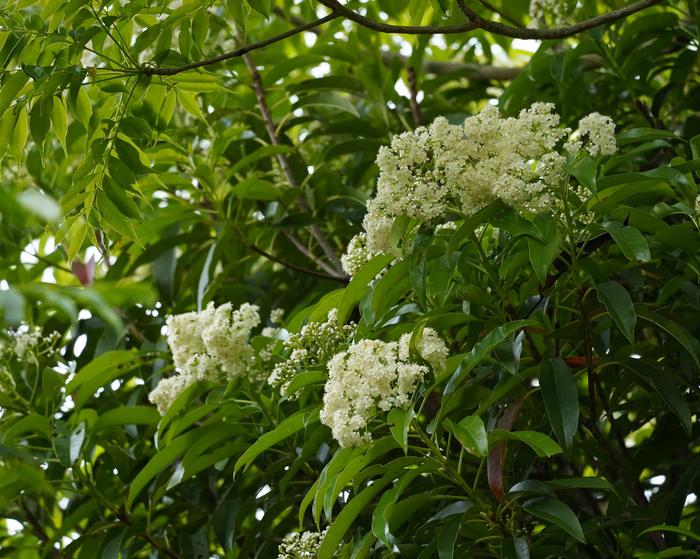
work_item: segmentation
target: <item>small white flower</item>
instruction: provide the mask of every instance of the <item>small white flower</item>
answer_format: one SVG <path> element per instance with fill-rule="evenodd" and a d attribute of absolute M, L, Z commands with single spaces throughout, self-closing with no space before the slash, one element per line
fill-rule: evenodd
<path fill-rule="evenodd" d="M 331 428 L 333 436 L 342 447 L 361 446 L 372 439 L 368 424 L 378 410 L 387 411 L 393 408 L 403 408 L 410 404 L 412 396 L 429 371 L 427 366 L 410 361 L 409 352 L 410 334 L 406 334 L 397 342 L 385 342 L 378 340 L 362 340 L 352 345 L 346 350 L 335 355 L 328 363 L 329 380 L 326 384 L 320 417 L 322 422 Z M 448 349 L 433 330 L 425 329 L 418 348 L 420 355 L 435 368 L 443 368 Z"/>
<path fill-rule="evenodd" d="M 581 137 L 587 136 L 589 141 L 586 147 L 591 156 L 606 155 L 611 155 L 617 152 L 617 147 L 615 133 L 615 124 L 609 116 L 604 116 L 594 112 L 583 118 L 579 122 L 578 130 Z"/>
<path fill-rule="evenodd" d="M 278 548 L 278 555 L 277 559 L 317 559 L 319 549 L 328 530 L 327 529 L 320 533 L 307 531 L 302 533 L 291 533 L 286 536 Z"/>
<path fill-rule="evenodd" d="M 352 277 L 362 266 L 374 257 L 377 254 L 368 247 L 367 238 L 367 233 L 361 232 L 353 237 L 349 243 L 345 254 L 341 256 L 341 264 L 343 269 L 346 274 Z"/>
<path fill-rule="evenodd" d="M 250 343 L 251 331 L 261 323 L 257 306 L 245 303 L 238 310 L 233 310 L 230 302 L 216 308 L 212 301 L 202 312 L 190 312 L 166 317 L 166 324 L 168 329 L 167 340 L 173 356 L 173 360 L 177 373 L 174 377 L 162 380 L 149 396 L 150 401 L 157 404 L 162 414 L 182 390 L 197 380 L 210 380 L 215 381 L 242 376 L 247 376 L 254 379 L 260 374 L 255 368 L 255 352 Z"/>

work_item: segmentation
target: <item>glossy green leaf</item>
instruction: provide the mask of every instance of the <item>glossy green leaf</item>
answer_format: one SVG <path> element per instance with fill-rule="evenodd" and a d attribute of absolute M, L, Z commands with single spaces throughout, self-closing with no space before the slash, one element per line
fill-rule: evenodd
<path fill-rule="evenodd" d="M 534 431 L 508 431 L 501 429 L 495 429 L 489 433 L 489 440 L 490 444 L 503 440 L 512 440 L 524 443 L 534 450 L 539 457 L 549 457 L 563 452 L 560 446 L 552 439 L 548 436 L 542 433 Z"/>
<path fill-rule="evenodd" d="M 240 456 L 234 467 L 234 474 L 243 468 L 247 468 L 261 453 L 280 442 L 319 420 L 318 414 L 320 410 L 311 411 L 301 410 L 283 421 L 273 429 L 263 435 Z"/>
<path fill-rule="evenodd" d="M 586 542 L 579 520 L 573 511 L 565 504 L 558 500 L 550 498 L 545 498 L 523 507 L 526 511 L 534 516 L 552 524 L 560 528 L 582 544 Z"/>
<path fill-rule="evenodd" d="M 483 421 L 477 416 L 467 416 L 458 423 L 448 422 L 448 428 L 453 432 L 464 448 L 468 450 L 469 452 L 478 456 L 485 457 L 488 453 L 488 439 Z"/>
<path fill-rule="evenodd" d="M 578 389 L 572 371 L 562 359 L 554 358 L 542 362 L 540 369 L 539 380 L 546 411 L 555 435 L 564 448 L 569 452 L 578 426 L 579 414 Z"/>

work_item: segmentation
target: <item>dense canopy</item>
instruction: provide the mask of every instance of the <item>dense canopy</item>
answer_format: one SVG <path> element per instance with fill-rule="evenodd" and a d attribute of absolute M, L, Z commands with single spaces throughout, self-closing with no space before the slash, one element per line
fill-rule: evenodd
<path fill-rule="evenodd" d="M 700 7 L 697 0 L 122 0 L 13 0 L 0 5 L 0 556 L 15 558 L 406 558 L 691 557 L 700 555 L 700 430 L 700 193 Z"/>

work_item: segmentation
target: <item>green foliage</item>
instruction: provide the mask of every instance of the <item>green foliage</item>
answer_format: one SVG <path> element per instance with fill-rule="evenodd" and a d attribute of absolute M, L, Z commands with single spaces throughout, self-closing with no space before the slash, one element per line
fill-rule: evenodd
<path fill-rule="evenodd" d="M 697 79 L 700 12 L 696 0 L 664 3 L 573 37 L 530 44 L 478 29 L 455 34 L 387 35 L 340 18 L 237 57 L 226 54 L 328 13 L 319 3 L 267 0 L 186 2 L 25 0 L 0 7 L 0 314 L 4 329 L 0 350 L 0 556 L 27 559 L 46 557 L 273 557 L 288 533 L 328 529 L 318 552 L 319 559 L 379 557 L 662 557 L 698 555 L 700 464 L 697 416 L 700 411 L 700 217 L 697 200 L 700 165 L 700 84 Z M 620 150 L 611 157 L 581 156 L 570 162 L 565 186 L 589 192 L 591 199 L 552 216 L 525 216 L 497 201 L 466 217 L 454 211 L 455 228 L 437 230 L 400 215 L 393 224 L 391 253 L 374 256 L 348 279 L 337 260 L 360 227 L 377 179 L 376 153 L 392 136 L 443 116 L 456 123 L 494 101 L 505 115 L 515 115 L 535 101 L 553 102 L 568 127 L 593 110 L 613 118 Z M 282 340 L 337 308 L 338 324 L 357 323 L 354 339 L 397 341 L 409 333 L 411 358 L 419 362 L 421 337 L 431 327 L 450 348 L 446 366 L 431 368 L 408 404 L 371 417 L 372 440 L 361 448 L 341 448 L 319 416 L 328 374 L 325 361 L 307 366 L 280 394 L 262 379 L 198 380 L 180 393 L 162 417 L 147 399 L 160 380 L 175 373 L 164 335 L 165 316 L 203 309 L 210 303 L 256 303 L 269 331 L 256 330 L 251 342 L 258 363 L 270 368 L 287 358 Z M 463 25 L 464 16 L 452 0 L 352 2 L 345 5 L 373 20 L 405 25 Z M 497 0 L 474 7 L 482 17 L 519 25 L 529 24 L 528 2 Z M 584 1 L 581 18 L 620 8 L 625 2 Z M 287 311 L 283 325 L 266 320 L 274 307 Z M 182 66 L 216 58 L 221 61 L 185 70 Z"/>

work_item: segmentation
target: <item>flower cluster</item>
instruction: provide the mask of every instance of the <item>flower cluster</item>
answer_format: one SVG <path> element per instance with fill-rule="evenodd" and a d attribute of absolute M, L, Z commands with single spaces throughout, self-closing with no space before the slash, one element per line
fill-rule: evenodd
<path fill-rule="evenodd" d="M 320 421 L 331 428 L 334 437 L 343 448 L 359 446 L 371 440 L 368 423 L 377 410 L 387 411 L 393 408 L 405 408 L 410 402 L 413 394 L 428 372 L 428 366 L 410 361 L 409 348 L 411 334 L 406 334 L 397 342 L 385 342 L 378 340 L 362 340 L 332 358 L 328 363 L 329 380 L 326 384 Z M 432 329 L 425 328 L 417 345 L 418 354 L 435 370 L 444 367 L 448 351 L 444 343 Z"/>
<path fill-rule="evenodd" d="M 591 113 L 579 121 L 578 129 L 571 140 L 565 144 L 565 149 L 571 153 L 576 153 L 582 149 L 582 138 L 587 137 L 588 141 L 585 145 L 585 148 L 591 156 L 610 155 L 614 154 L 617 150 L 616 138 L 614 133 L 615 129 L 614 121 L 610 117 L 602 115 L 598 113 Z"/>
<path fill-rule="evenodd" d="M 312 532 L 308 531 L 301 533 L 292 533 L 286 536 L 278 548 L 278 559 L 316 559 L 318 555 L 318 551 L 328 530 L 327 529 L 322 532 Z"/>
<path fill-rule="evenodd" d="M 363 223 L 366 236 L 354 239 L 345 258 L 349 269 L 355 269 L 372 254 L 389 251 L 393 219 L 401 214 L 424 222 L 434 222 L 452 210 L 457 210 L 466 217 L 498 199 L 526 214 L 558 212 L 557 195 L 564 173 L 566 159 L 561 144 L 572 131 L 559 125 L 560 120 L 550 103 L 535 103 L 516 117 L 503 118 L 496 107 L 489 105 L 478 114 L 467 118 L 462 125 L 451 124 L 444 117 L 437 118 L 431 125 L 395 136 L 390 145 L 380 149 L 376 160 L 380 171 L 376 196 L 367 203 L 368 210 Z M 576 135 L 588 139 L 585 147 L 591 155 L 608 155 L 615 152 L 614 124 L 610 118 L 594 113 L 581 120 Z M 582 144 L 575 140 L 567 143 L 565 148 L 581 148 Z"/>
<path fill-rule="evenodd" d="M 47 336 L 44 336 L 42 330 L 37 326 L 32 327 L 24 323 L 16 329 L 4 331 L 8 339 L 6 342 L 0 341 L 0 352 L 20 360 L 26 360 L 26 358 L 33 354 L 53 353 L 55 344 L 60 338 L 59 332 L 53 332 Z"/>
<path fill-rule="evenodd" d="M 176 376 L 161 380 L 157 387 L 149 394 L 149 400 L 157 405 L 160 412 L 164 413 L 176 397 L 188 386 L 198 380 L 216 380 L 244 376 L 255 376 L 255 354 L 250 342 L 251 331 L 260 324 L 260 319 L 257 306 L 246 303 L 235 311 L 229 302 L 216 308 L 211 302 L 203 311 L 170 316 L 166 320 L 168 330 L 167 339 L 177 372 Z"/>
<path fill-rule="evenodd" d="M 341 264 L 344 272 L 350 276 L 354 276 L 361 266 L 367 262 L 375 255 L 368 246 L 367 241 L 367 233 L 361 232 L 351 239 L 347 247 L 346 252 L 341 258 Z"/>
<path fill-rule="evenodd" d="M 564 26 L 573 23 L 573 16 L 576 10 L 576 0 L 530 0 L 529 13 L 532 19 L 531 23 L 531 27 L 536 28 L 546 28 L 551 26 L 558 27 Z"/>
<path fill-rule="evenodd" d="M 15 329 L 8 329 L 0 332 L 0 391 L 13 400 L 17 395 L 17 381 L 27 383 L 26 373 L 28 368 L 38 375 L 44 366 L 53 366 L 60 353 L 58 345 L 62 335 L 55 331 L 45 336 L 41 328 L 23 323 Z"/>
<path fill-rule="evenodd" d="M 275 365 L 268 379 L 268 383 L 284 393 L 292 379 L 299 373 L 311 368 L 323 366 L 333 355 L 350 343 L 355 329 L 354 323 L 343 325 L 338 324 L 336 308 L 328 312 L 326 322 L 309 322 L 303 326 L 299 332 L 292 334 L 284 341 L 283 348 L 287 355 L 285 360 Z"/>

